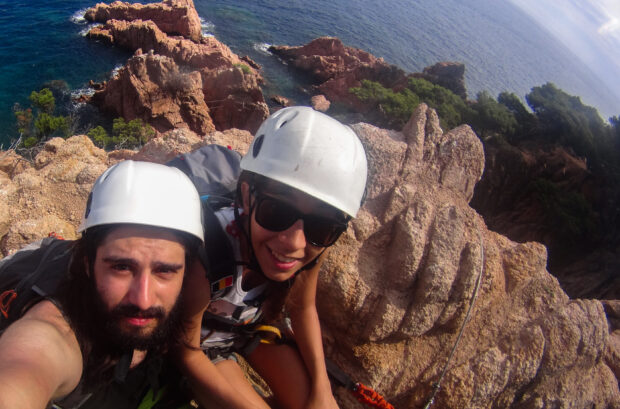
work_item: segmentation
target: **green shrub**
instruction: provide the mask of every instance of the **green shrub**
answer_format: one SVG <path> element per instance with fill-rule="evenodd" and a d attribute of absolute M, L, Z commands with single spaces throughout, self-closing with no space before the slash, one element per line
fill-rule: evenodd
<path fill-rule="evenodd" d="M 95 145 L 101 148 L 106 148 L 111 142 L 112 138 L 110 138 L 105 130 L 102 126 L 97 126 L 89 131 L 87 134 L 91 139 Z"/>
<path fill-rule="evenodd" d="M 468 107 L 463 99 L 446 88 L 433 84 L 423 79 L 417 78 L 410 78 L 407 87 L 397 93 L 391 89 L 383 87 L 380 83 L 362 79 L 361 87 L 350 88 L 350 92 L 362 101 L 375 106 L 383 121 L 397 128 L 404 126 L 419 103 L 424 102 L 437 111 L 443 128 L 450 129 L 463 123 L 465 119 L 471 116 L 473 111 Z"/>
<path fill-rule="evenodd" d="M 143 123 L 141 119 L 134 119 L 126 123 L 123 118 L 117 118 L 113 120 L 112 140 L 111 142 L 116 149 L 127 148 L 132 148 L 141 146 L 154 136 L 155 132 L 151 126 Z"/>
<path fill-rule="evenodd" d="M 539 178 L 531 183 L 531 187 L 544 210 L 546 222 L 551 229 L 559 233 L 559 237 L 569 242 L 574 242 L 591 234 L 596 230 L 596 215 L 591 206 L 582 194 L 563 190 L 554 183 L 548 180 Z"/>
<path fill-rule="evenodd" d="M 511 137 L 515 134 L 518 125 L 514 114 L 504 105 L 495 100 L 488 92 L 484 91 L 478 93 L 476 102 L 471 107 L 475 113 L 469 121 L 470 124 L 479 136 L 484 137 L 495 135 L 501 135 L 507 137 Z"/>
<path fill-rule="evenodd" d="M 25 139 L 24 139 L 22 143 L 22 147 L 27 148 L 27 149 L 30 148 L 34 147 L 39 141 L 39 139 L 33 136 L 30 136 Z"/>
<path fill-rule="evenodd" d="M 36 133 L 40 140 L 44 140 L 53 134 L 58 133 L 64 137 L 68 136 L 69 125 L 68 118 L 60 116 L 53 116 L 45 112 L 40 112 L 34 122 Z"/>
<path fill-rule="evenodd" d="M 251 70 L 250 67 L 244 64 L 238 63 L 233 64 L 234 67 L 239 68 L 246 74 L 250 74 Z"/>
<path fill-rule="evenodd" d="M 52 92 L 49 88 L 43 88 L 38 92 L 32 91 L 29 98 L 31 102 L 31 104 L 42 112 L 49 114 L 53 113 L 55 109 L 55 99 Z"/>

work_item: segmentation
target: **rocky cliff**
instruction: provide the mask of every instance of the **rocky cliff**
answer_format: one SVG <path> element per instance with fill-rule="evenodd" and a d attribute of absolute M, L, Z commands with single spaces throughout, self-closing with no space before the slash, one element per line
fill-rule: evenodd
<path fill-rule="evenodd" d="M 620 306 L 617 301 L 571 300 L 546 270 L 547 254 L 544 246 L 534 242 L 519 244 L 489 230 L 480 216 L 468 204 L 483 171 L 484 157 L 481 142 L 467 125 L 445 132 L 440 127 L 436 112 L 420 104 L 402 131 L 387 131 L 362 122 L 352 126 L 367 148 L 370 170 L 368 198 L 359 215 L 337 245 L 331 249 L 319 282 L 318 305 L 324 330 L 327 355 L 355 380 L 372 386 L 398 408 L 422 408 L 445 364 L 472 297 L 476 296 L 474 308 L 459 345 L 449 365 L 433 408 L 620 408 L 618 381 L 620 366 Z M 120 151 L 107 153 L 95 147 L 86 136 L 50 140 L 32 165 L 10 153 L 0 153 L 0 250 L 5 254 L 52 231 L 73 239 L 90 187 L 97 176 L 113 162 L 126 158 L 163 162 L 178 154 L 211 142 L 227 145 L 245 153 L 252 135 L 245 131 L 210 132 L 204 137 L 180 128 L 150 142 L 140 152 Z M 361 407 L 343 388 L 335 391 L 343 409 Z M 476 295 L 475 288 L 481 273 L 481 285 Z"/>
<path fill-rule="evenodd" d="M 306 74 L 315 85 L 316 92 L 324 96 L 330 101 L 344 104 L 362 112 L 367 112 L 372 109 L 349 92 L 350 87 L 360 87 L 362 79 L 378 82 L 386 88 L 390 88 L 397 92 L 403 89 L 407 84 L 408 77 L 419 77 L 449 89 L 456 94 L 466 98 L 466 92 L 464 82 L 464 65 L 460 63 L 448 62 L 442 62 L 427 68 L 421 73 L 408 74 L 400 68 L 385 62 L 382 58 L 378 58 L 367 52 L 356 48 L 345 46 L 338 38 L 328 37 L 320 37 L 302 46 L 271 46 L 269 50 L 296 69 Z"/>
<path fill-rule="evenodd" d="M 260 88 L 262 78 L 257 70 L 258 66 L 248 58 L 240 58 L 226 46 L 213 37 L 203 37 L 198 16 L 191 0 L 168 0 L 161 3 L 154 3 L 146 5 L 115 2 L 110 5 L 99 4 L 85 13 L 85 18 L 105 24 L 91 29 L 88 35 L 91 39 L 105 42 L 134 51 L 134 55 L 118 73 L 106 83 L 97 86 L 92 102 L 113 116 L 122 116 L 126 120 L 139 118 L 150 124 L 161 134 L 173 129 L 187 128 L 200 135 L 213 131 L 234 128 L 255 131 L 269 113 Z"/>

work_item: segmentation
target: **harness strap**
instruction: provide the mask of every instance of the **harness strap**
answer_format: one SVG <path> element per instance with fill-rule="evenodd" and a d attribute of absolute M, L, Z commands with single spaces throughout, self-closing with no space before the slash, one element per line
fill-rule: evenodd
<path fill-rule="evenodd" d="M 11 289 L 3 292 L 0 296 L 0 312 L 5 319 L 8 319 L 8 315 L 11 303 L 14 301 L 17 296 L 17 292 L 13 289 Z"/>

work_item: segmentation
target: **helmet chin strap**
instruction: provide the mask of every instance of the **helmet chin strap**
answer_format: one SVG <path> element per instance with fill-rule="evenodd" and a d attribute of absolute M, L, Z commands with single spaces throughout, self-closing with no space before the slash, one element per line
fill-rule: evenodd
<path fill-rule="evenodd" d="M 248 244 L 248 248 L 250 253 L 248 263 L 243 263 L 249 268 L 261 274 L 267 281 L 282 284 L 288 283 L 289 288 L 291 287 L 295 279 L 298 274 L 315 266 L 326 248 L 323 248 L 319 254 L 295 272 L 292 277 L 282 282 L 271 279 L 264 273 L 256 257 L 255 252 L 251 238 L 251 218 L 255 208 L 255 201 L 251 201 L 250 206 L 248 225 L 247 232 L 244 227 L 239 213 L 238 206 L 234 205 L 234 211 L 235 221 L 245 239 Z M 254 196 L 256 190 L 254 186 L 251 185 L 249 201 L 253 195 Z"/>

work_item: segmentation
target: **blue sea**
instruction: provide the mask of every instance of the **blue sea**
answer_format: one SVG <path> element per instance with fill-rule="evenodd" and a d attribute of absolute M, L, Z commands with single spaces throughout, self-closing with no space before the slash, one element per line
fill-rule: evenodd
<path fill-rule="evenodd" d="M 262 65 L 266 79 L 265 95 L 279 94 L 289 97 L 299 103 L 307 103 L 307 97 L 299 88 L 304 86 L 303 80 L 266 51 L 269 45 L 302 45 L 319 36 L 337 36 L 347 45 L 363 49 L 410 72 L 416 72 L 439 61 L 460 61 L 466 64 L 466 87 L 471 98 L 484 89 L 495 96 L 502 91 L 512 91 L 523 97 L 533 87 L 550 81 L 571 94 L 581 96 L 585 103 L 596 107 L 604 118 L 620 114 L 620 97 L 611 93 L 570 51 L 549 35 L 547 31 L 506 0 L 316 0 L 311 2 L 298 0 L 195 0 L 196 8 L 202 20 L 204 35 L 213 35 L 240 55 L 247 55 Z M 0 143 L 6 148 L 17 135 L 13 113 L 15 102 L 27 107 L 29 93 L 53 81 L 62 80 L 67 84 L 67 97 L 58 101 L 65 113 L 81 118 L 73 131 L 82 132 L 97 118 L 83 106 L 71 103 L 70 92 L 75 95 L 85 91 L 89 80 L 103 81 L 130 56 L 129 52 L 89 40 L 83 36 L 90 26 L 81 17 L 86 9 L 97 2 L 86 0 L 0 0 Z"/>

